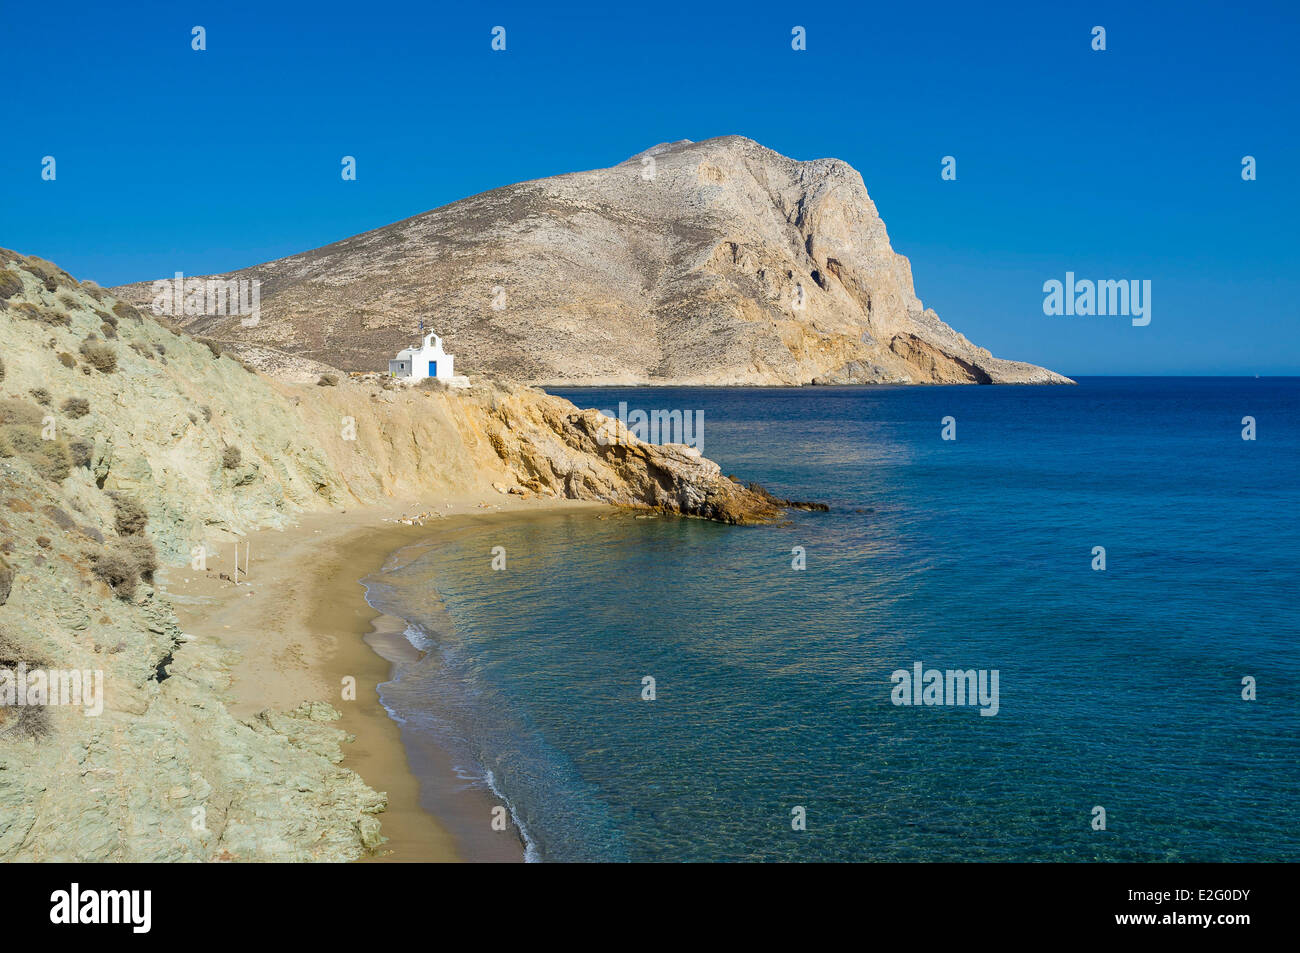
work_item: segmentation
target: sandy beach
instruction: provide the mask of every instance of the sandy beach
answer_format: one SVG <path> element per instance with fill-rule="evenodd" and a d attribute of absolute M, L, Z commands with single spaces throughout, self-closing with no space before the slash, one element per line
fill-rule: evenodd
<path fill-rule="evenodd" d="M 382 705 L 376 687 L 389 678 L 392 664 L 419 656 L 404 635 L 405 622 L 377 611 L 366 602 L 362 579 L 381 569 L 398 550 L 422 543 L 434 543 L 464 519 L 505 518 L 569 506 L 592 507 L 565 501 L 504 499 L 485 506 L 477 499 L 362 508 L 348 511 L 304 514 L 292 528 L 260 530 L 241 539 L 239 586 L 221 576 L 233 577 L 234 543 L 208 555 L 206 573 L 176 566 L 159 573 L 159 582 L 174 605 L 185 633 L 238 652 L 227 704 L 237 717 L 250 717 L 265 709 L 288 710 L 307 700 L 325 700 L 343 713 L 338 725 L 356 739 L 343 747 L 343 765 L 356 771 L 373 789 L 387 793 L 388 807 L 380 817 L 386 842 L 370 860 L 398 862 L 463 861 L 452 833 L 422 805 L 419 777 L 450 776 L 451 767 L 437 751 L 415 750 L 418 770 L 414 770 L 399 727 Z M 451 799 L 457 814 L 487 816 L 492 803 L 480 794 L 460 791 Z M 522 848 L 512 843 L 475 860 L 522 861 Z M 402 525 L 396 519 L 431 512 L 444 514 L 421 525 Z M 355 678 L 355 701 L 343 698 L 344 678 Z M 245 543 L 252 555 L 245 574 L 243 560 Z"/>

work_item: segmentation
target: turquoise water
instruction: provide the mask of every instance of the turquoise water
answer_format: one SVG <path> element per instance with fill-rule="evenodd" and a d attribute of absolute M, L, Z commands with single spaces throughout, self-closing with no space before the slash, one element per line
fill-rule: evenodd
<path fill-rule="evenodd" d="M 507 800 L 536 857 L 548 860 L 1294 860 L 1300 857 L 1300 667 L 1295 596 L 1300 559 L 1300 381 L 1293 379 L 1110 379 L 1061 388 L 979 387 L 561 391 L 581 407 L 703 410 L 703 450 L 729 473 L 760 481 L 780 495 L 830 502 L 831 513 L 793 513 L 785 526 L 735 528 L 691 520 L 564 514 L 515 523 L 481 521 L 381 579 L 371 601 L 413 623 L 425 660 L 402 668 L 383 696 L 396 715 L 451 750 L 465 778 Z M 999 671 L 999 710 L 993 717 L 972 706 L 893 705 L 892 671 L 923 667 Z M 1258 440 L 1240 439 L 1244 415 L 1257 418 Z M 940 440 L 943 416 L 956 418 L 956 441 Z M 1243 676 L 1257 679 L 1258 700 L 1241 699 Z M 505 547 L 507 570 L 491 569 L 492 547 Z M 1092 570 L 1094 546 L 1106 547 L 1106 571 Z M 642 700 L 642 677 L 656 679 L 656 700 Z M 1094 806 L 1106 808 L 1106 830 L 1092 830 Z M 793 547 L 805 548 L 806 570 L 792 570 Z M 792 830 L 793 808 L 806 810 L 806 830 Z M 431 609 L 439 595 L 451 626 Z"/>

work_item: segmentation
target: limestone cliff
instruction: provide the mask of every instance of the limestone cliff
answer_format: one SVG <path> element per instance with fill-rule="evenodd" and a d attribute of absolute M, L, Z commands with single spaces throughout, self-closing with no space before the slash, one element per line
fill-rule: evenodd
<path fill-rule="evenodd" d="M 223 704 L 231 669 L 219 646 L 187 642 L 152 574 L 159 564 L 187 561 L 196 546 L 213 547 L 251 529 L 285 524 L 302 512 L 405 499 L 497 494 L 501 489 L 640 506 L 734 522 L 770 519 L 779 512 L 773 501 L 722 476 L 715 465 L 686 448 L 648 446 L 621 432 L 617 441 L 598 440 L 605 418 L 526 387 L 478 380 L 468 392 L 398 387 L 378 379 L 299 385 L 262 377 L 213 344 L 166 327 L 94 285 L 80 282 L 50 263 L 0 251 L 0 671 L 26 665 L 103 671 L 109 689 L 104 714 L 90 719 L 73 709 L 0 707 L 0 860 L 352 859 L 376 843 L 384 800 L 338 763 L 341 732 L 329 724 L 337 714 L 323 702 L 240 721 Z"/>
<path fill-rule="evenodd" d="M 915 294 L 909 261 L 895 251 L 859 173 L 840 160 L 794 161 L 741 136 L 659 145 L 612 168 L 575 173 L 507 186 L 311 251 L 221 277 L 262 280 L 262 320 L 245 328 L 238 317 L 191 316 L 181 319 L 187 328 L 250 351 L 252 361 L 275 360 L 276 349 L 352 371 L 382 370 L 391 354 L 410 343 L 421 317 L 437 328 L 461 368 L 537 383 L 598 384 L 1023 383 L 1068 383 L 1067 379 L 1037 366 L 995 358 L 941 321 Z M 118 290 L 141 307 L 152 302 L 152 287 L 146 282 Z"/>

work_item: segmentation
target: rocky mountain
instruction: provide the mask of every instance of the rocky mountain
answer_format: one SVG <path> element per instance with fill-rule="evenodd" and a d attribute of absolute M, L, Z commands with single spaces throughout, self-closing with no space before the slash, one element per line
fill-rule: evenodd
<path fill-rule="evenodd" d="M 377 844 L 384 799 L 340 762 L 337 712 L 317 699 L 291 712 L 237 719 L 225 705 L 232 666 L 220 643 L 187 640 L 153 574 L 162 565 L 188 563 L 196 546 L 214 553 L 253 528 L 287 525 L 300 513 L 403 500 L 499 499 L 502 492 L 601 501 L 736 522 L 763 521 L 779 514 L 777 501 L 721 475 L 716 465 L 688 447 L 644 445 L 617 422 L 522 385 L 498 385 L 477 377 L 469 391 L 404 386 L 378 377 L 290 383 L 259 375 L 214 342 L 196 340 L 47 262 L 0 249 L 0 860 L 337 860 L 355 858 Z M 104 672 L 103 713 L 94 718 L 66 708 L 4 704 L 5 680 L 21 667 Z"/>
<path fill-rule="evenodd" d="M 1065 377 L 1032 365 L 995 358 L 944 323 L 916 297 L 908 259 L 893 251 L 883 222 L 856 171 L 840 160 L 794 161 L 741 136 L 659 145 L 612 168 L 568 174 L 499 188 L 328 246 L 223 276 L 262 281 L 260 323 L 246 328 L 238 316 L 190 315 L 179 319 L 186 329 L 249 351 L 250 361 L 280 352 L 352 371 L 383 371 L 389 357 L 414 339 L 420 317 L 442 335 L 459 368 L 543 384 L 680 384 L 737 385 L 831 383 L 1069 383 Z M 148 282 L 117 289 L 120 295 L 142 307 L 151 304 L 154 290 Z"/>

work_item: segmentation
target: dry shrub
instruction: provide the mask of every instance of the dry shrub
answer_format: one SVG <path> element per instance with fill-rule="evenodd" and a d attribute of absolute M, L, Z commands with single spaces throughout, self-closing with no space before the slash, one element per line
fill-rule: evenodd
<path fill-rule="evenodd" d="M 50 726 L 47 706 L 0 706 L 0 741 L 35 740 L 49 733 Z M 29 647 L 22 643 L 6 628 L 0 628 L 0 669 L 16 670 L 21 666 L 31 669 L 45 669 L 49 664 Z"/>
<path fill-rule="evenodd" d="M 7 453 L 11 456 L 16 454 L 22 456 L 39 453 L 42 442 L 39 430 L 30 426 L 14 424 L 4 426 L 3 432 L 7 446 Z"/>
<path fill-rule="evenodd" d="M 40 404 L 48 406 L 52 400 L 52 396 L 49 391 L 43 388 L 34 388 L 29 391 L 30 396 Z"/>
<path fill-rule="evenodd" d="M 18 316 L 22 318 L 41 322 L 51 326 L 69 327 L 71 323 L 70 315 L 38 305 L 26 302 L 10 306 L 11 310 Z"/>
<path fill-rule="evenodd" d="M 240 463 L 242 455 L 238 447 L 231 446 L 226 446 L 223 451 L 222 461 L 223 468 L 232 470 L 238 467 Z"/>
<path fill-rule="evenodd" d="M 103 373 L 111 373 L 115 371 L 117 366 L 117 358 L 115 349 L 92 335 L 83 340 L 80 347 L 80 353 L 91 366 Z"/>
<path fill-rule="evenodd" d="M 71 458 L 66 441 L 61 438 L 56 440 L 43 440 L 42 454 L 35 458 L 28 458 L 33 464 L 42 477 L 54 483 L 60 483 L 71 474 Z"/>
<path fill-rule="evenodd" d="M 43 439 L 38 428 L 24 425 L 8 425 L 3 429 L 10 455 L 16 454 L 31 464 L 41 477 L 55 483 L 61 483 L 71 473 L 71 461 L 66 442 L 61 437 L 53 440 Z"/>
<path fill-rule="evenodd" d="M 132 535 L 114 540 L 102 551 L 92 556 L 94 574 L 111 587 L 119 597 L 128 600 L 132 598 L 141 579 L 152 584 L 158 565 L 156 550 L 151 540 L 143 535 Z"/>
<path fill-rule="evenodd" d="M 133 560 L 140 578 L 152 584 L 154 574 L 158 567 L 156 550 L 151 540 L 146 535 L 137 535 L 118 540 L 118 550 Z"/>
<path fill-rule="evenodd" d="M 114 315 L 123 319 L 130 318 L 138 321 L 142 320 L 140 313 L 135 307 L 124 301 L 117 301 L 111 309 Z"/>
<path fill-rule="evenodd" d="M 93 458 L 93 446 L 89 441 L 82 438 L 78 438 L 69 442 L 68 447 L 72 465 L 78 467 L 90 468 Z"/>
<path fill-rule="evenodd" d="M 45 415 L 40 407 L 21 400 L 0 400 L 0 457 L 7 458 L 18 456 L 28 461 L 45 477 L 59 481 L 67 474 L 60 474 L 60 458 L 66 459 L 66 450 L 61 441 L 49 441 L 42 439 L 41 432 Z"/>
<path fill-rule="evenodd" d="M 96 577 L 107 584 L 120 599 L 129 600 L 134 596 L 140 580 L 139 569 L 134 557 L 130 552 L 119 548 L 112 548 L 98 553 L 93 559 L 92 570 Z"/>
<path fill-rule="evenodd" d="M 58 357 L 59 362 L 65 367 L 70 369 L 76 367 L 76 360 L 69 352 L 59 352 Z"/>
<path fill-rule="evenodd" d="M 90 411 L 90 404 L 87 399 L 80 397 L 68 397 L 61 405 L 61 411 L 66 415 L 72 418 L 80 418 L 86 416 Z"/>
<path fill-rule="evenodd" d="M 140 502 L 133 497 L 119 491 L 113 491 L 108 494 L 114 506 L 115 529 L 120 536 L 131 536 L 142 533 L 148 520 L 148 513 Z"/>
<path fill-rule="evenodd" d="M 324 374 L 317 380 L 317 386 L 336 386 L 338 382 L 336 375 Z"/>
<path fill-rule="evenodd" d="M 0 425 L 14 425 L 41 428 L 45 414 L 39 406 L 19 399 L 0 400 Z"/>
<path fill-rule="evenodd" d="M 20 277 L 14 272 L 4 268 L 0 268 L 0 299 L 7 299 L 11 297 L 22 290 L 23 285 Z"/>

